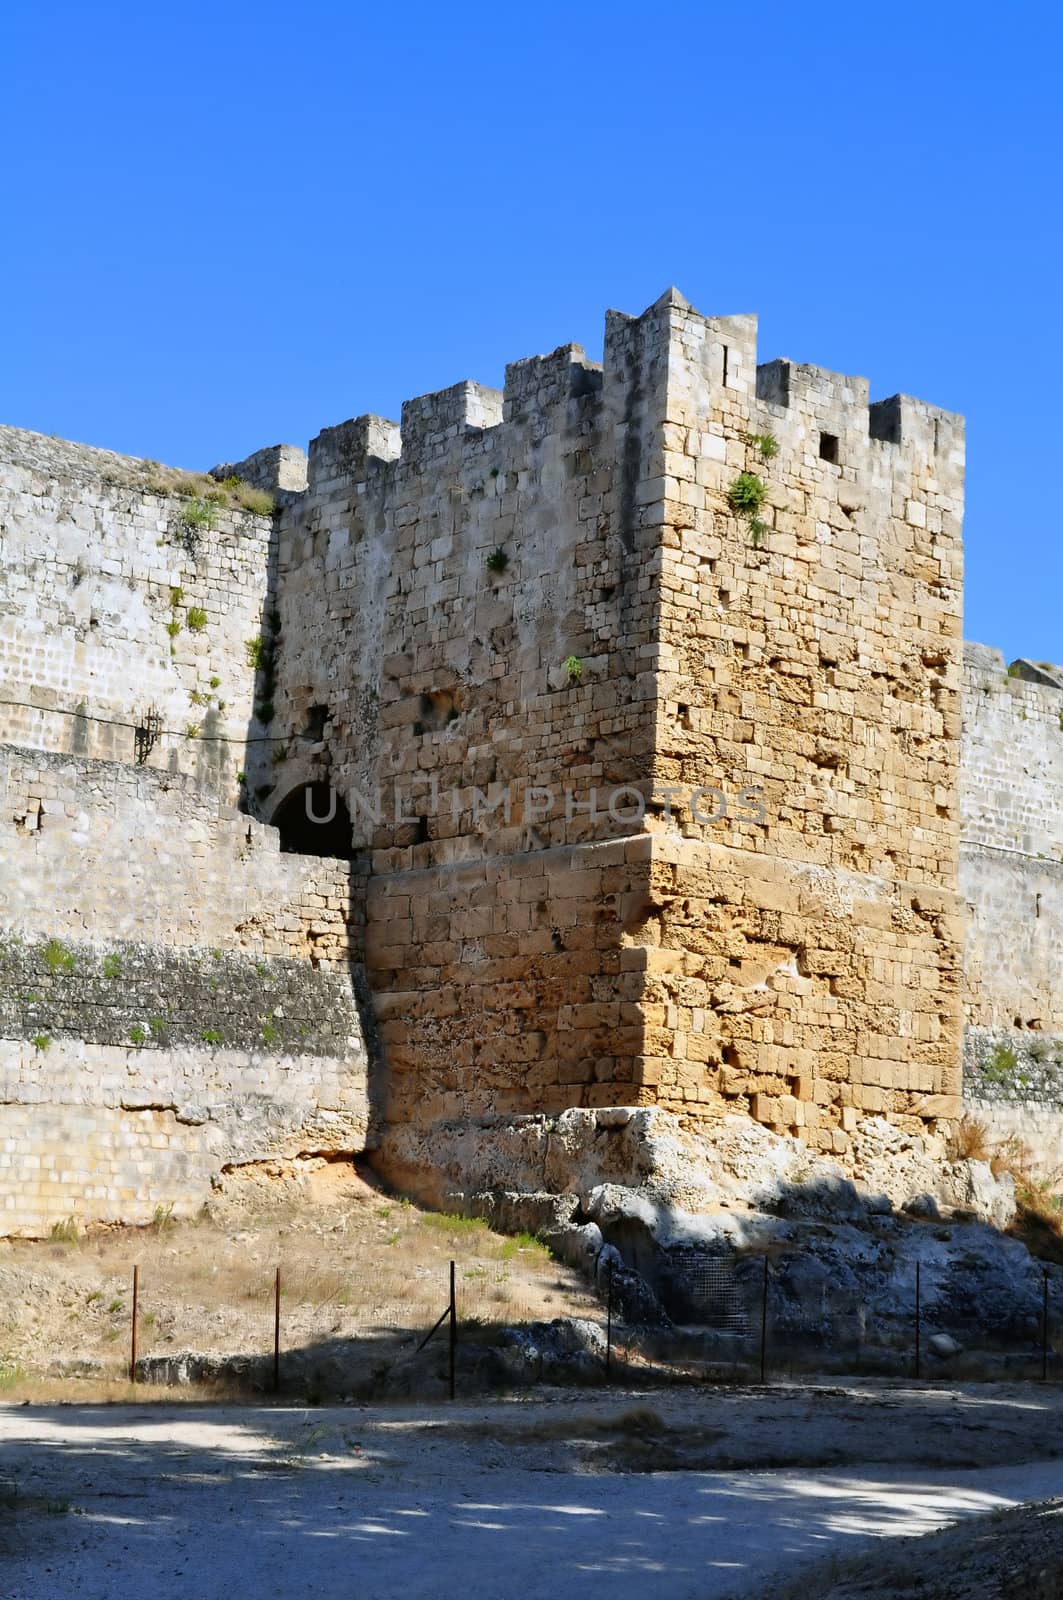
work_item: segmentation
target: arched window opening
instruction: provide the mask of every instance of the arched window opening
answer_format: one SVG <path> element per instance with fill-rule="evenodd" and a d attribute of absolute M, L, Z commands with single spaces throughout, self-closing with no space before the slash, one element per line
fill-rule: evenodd
<path fill-rule="evenodd" d="M 339 794 L 328 784 L 320 782 L 302 784 L 284 799 L 274 814 L 271 822 L 280 831 L 280 847 L 282 852 L 348 859 L 352 857 L 352 825 L 347 805 Z"/>

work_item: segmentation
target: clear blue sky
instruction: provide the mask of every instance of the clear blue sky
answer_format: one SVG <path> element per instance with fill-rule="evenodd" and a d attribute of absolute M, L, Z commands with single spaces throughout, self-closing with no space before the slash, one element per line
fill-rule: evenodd
<path fill-rule="evenodd" d="M 967 635 L 1017 654 L 1063 661 L 1058 479 L 1061 415 L 1060 13 L 1057 4 L 751 4 L 409 3 L 74 4 L 7 0 L 0 29 L 4 57 L 0 420 L 186 466 L 205 466 L 281 440 L 303 444 L 323 426 L 370 409 L 397 418 L 402 399 L 468 377 L 499 385 L 505 362 L 575 339 L 597 354 L 607 305 L 637 313 L 673 282 L 705 313 L 759 312 L 761 360 L 782 354 L 870 377 L 873 397 L 903 390 L 968 415 Z"/>

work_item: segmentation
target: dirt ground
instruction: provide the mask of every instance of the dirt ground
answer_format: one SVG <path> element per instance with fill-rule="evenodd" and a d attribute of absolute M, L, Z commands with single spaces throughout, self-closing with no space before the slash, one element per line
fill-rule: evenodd
<path fill-rule="evenodd" d="M 250 1167 L 233 1171 L 197 1220 L 176 1222 L 163 1207 L 148 1228 L 99 1228 L 84 1236 L 61 1226 L 48 1241 L 0 1240 L 0 1394 L 9 1399 L 114 1398 L 128 1368 L 133 1267 L 139 1266 L 138 1353 L 145 1360 L 176 1354 L 265 1356 L 272 1350 L 275 1270 L 281 1267 L 282 1345 L 285 1351 L 358 1340 L 368 1364 L 386 1364 L 398 1347 L 412 1345 L 448 1305 L 450 1259 L 456 1259 L 459 1318 L 481 1326 L 569 1316 L 602 1317 L 602 1308 L 581 1277 L 553 1260 L 536 1239 L 495 1234 L 475 1220 L 427 1213 L 380 1191 L 348 1163 L 311 1158 L 301 1162 Z"/>
<path fill-rule="evenodd" d="M 149 1591 L 156 1600 L 344 1594 L 383 1600 L 460 1595 L 466 1600 L 554 1600 L 562 1592 L 588 1600 L 753 1600 L 847 1600 L 863 1594 L 886 1600 L 1055 1600 L 1063 1567 L 1063 1519 L 1055 1508 L 1015 1513 L 1010 1508 L 1063 1495 L 1063 1391 L 1025 1386 L 930 1390 L 882 1385 L 579 1395 L 556 1391 L 526 1399 L 432 1407 L 12 1406 L 0 1407 L 0 1476 L 10 1487 L 0 1522 L 4 1600 L 123 1600 Z"/>
<path fill-rule="evenodd" d="M 1059 1600 L 1063 1582 L 1063 1389 L 1045 1384 L 914 1386 L 899 1382 L 777 1382 L 767 1387 L 531 1388 L 494 1399 L 310 1406 L 232 1398 L 193 1384 L 178 1390 L 127 1383 L 132 1265 L 140 1266 L 140 1354 L 152 1359 L 176 1352 L 264 1357 L 271 1347 L 274 1271 L 280 1265 L 285 1356 L 339 1344 L 347 1368 L 412 1347 L 444 1308 L 454 1258 L 463 1329 L 576 1317 L 601 1323 L 602 1308 L 585 1283 L 530 1238 L 506 1238 L 468 1220 L 427 1215 L 382 1193 L 349 1166 L 311 1160 L 299 1167 L 255 1168 L 232 1174 L 199 1220 L 176 1223 L 163 1209 L 152 1226 L 0 1244 L 0 1531 L 1 1600 L 187 1600 L 353 1595 L 382 1600 L 556 1600 L 558 1593 L 593 1600 L 937 1600 Z"/>

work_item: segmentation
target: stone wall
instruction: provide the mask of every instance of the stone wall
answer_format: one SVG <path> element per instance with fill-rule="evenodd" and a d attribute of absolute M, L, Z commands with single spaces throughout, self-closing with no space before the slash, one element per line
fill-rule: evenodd
<path fill-rule="evenodd" d="M 8 1157 L 37 1157 L 24 1138 L 37 1113 L 78 1161 L 8 1189 L 12 1225 L 27 1228 L 76 1212 L 144 1217 L 160 1196 L 157 1170 L 184 1204 L 223 1161 L 365 1138 L 368 1074 L 354 991 L 371 991 L 382 1053 L 373 1106 L 386 1165 L 390 1131 L 415 1129 L 580 1106 L 663 1105 L 702 1130 L 733 1110 L 846 1159 L 863 1117 L 885 1115 L 908 1135 L 944 1132 L 960 1110 L 961 1027 L 967 1021 L 969 1098 L 1052 1114 L 1063 910 L 1063 682 L 1053 668 L 968 651 L 960 790 L 962 420 L 904 395 L 871 404 L 866 381 L 783 360 L 758 365 L 753 317 L 705 318 L 672 290 L 639 317 L 608 313 L 601 365 L 572 345 L 509 366 L 502 392 L 469 382 L 406 403 L 400 424 L 365 416 L 327 429 L 303 452 L 275 445 L 205 478 L 0 428 L 0 1028 Z M 327 846 L 302 809 L 331 788 L 346 806 Z M 1016 1056 L 1015 1081 L 993 1077 L 1000 1048 Z M 97 1158 L 105 1194 L 85 1189 Z M 972 909 L 962 977 L 964 899 Z"/>
<path fill-rule="evenodd" d="M 965 1098 L 997 1137 L 1020 1137 L 1046 1176 L 1063 1174 L 1063 835 L 1063 679 L 1051 665 L 1018 661 L 1008 669 L 999 651 L 970 643 L 965 650 L 963 749 L 961 887 L 969 908 L 965 961 Z"/>
<path fill-rule="evenodd" d="M 136 727 L 157 711 L 160 733 L 144 760 L 154 768 L 195 774 L 235 797 L 253 710 L 254 676 L 248 665 L 248 643 L 261 637 L 266 613 L 272 518 L 241 509 L 230 494 L 207 480 L 107 452 L 0 427 L 0 741 L 128 762 L 137 760 Z M 251 736 L 266 740 L 266 728 L 255 723 Z"/>
<path fill-rule="evenodd" d="M 390 1122 L 583 1104 L 660 1103 L 702 1120 L 736 1108 L 842 1154 L 861 1115 L 884 1112 L 914 1130 L 949 1120 L 959 1109 L 958 761 L 963 438 L 961 420 L 905 397 L 870 406 L 865 382 L 779 362 L 757 369 L 753 318 L 704 319 L 671 291 L 639 318 L 609 313 L 601 370 L 573 346 L 508 368 L 504 394 L 467 383 L 406 405 L 400 426 L 369 416 L 327 431 L 311 444 L 307 493 L 286 497 L 279 521 L 276 737 L 288 759 L 253 782 L 270 816 L 304 783 L 333 784 L 349 800 L 369 879 L 366 958 L 384 1034 Z M 768 492 L 756 530 L 728 502 L 740 472 L 762 474 Z M 729 798 L 729 812 L 704 826 L 691 813 L 691 791 L 711 784 Z M 630 792 L 610 816 L 607 797 L 620 785 Z M 770 464 L 750 435 L 771 434 Z M 367 818 L 365 800 L 382 790 L 381 811 Z"/>
<path fill-rule="evenodd" d="M 280 854 L 276 831 L 219 806 L 217 794 L 190 776 L 62 754 L 0 746 L 0 1229 L 38 1235 L 67 1218 L 144 1222 L 161 1206 L 191 1211 L 209 1194 L 210 1179 L 226 1164 L 306 1151 L 363 1148 L 368 1118 L 366 1058 L 355 994 L 358 970 L 352 963 L 351 870 L 345 862 Z"/>
<path fill-rule="evenodd" d="M 870 405 L 867 381 L 781 360 L 758 367 L 753 318 L 705 318 L 677 297 L 671 309 L 662 477 L 651 486 L 661 550 L 654 775 L 676 791 L 672 819 L 655 819 L 654 894 L 646 928 L 647 1016 L 654 1028 L 642 1075 L 666 1105 L 703 1118 L 746 1109 L 759 1121 L 842 1155 L 864 1114 L 884 1114 L 911 1133 L 947 1123 L 959 1113 L 961 909 L 955 891 L 959 815 L 958 750 L 961 645 L 963 441 L 962 419 L 905 396 Z M 700 822 L 686 797 L 713 784 L 727 796 L 757 793 L 756 808 L 730 805 L 722 826 Z M 735 506 L 743 485 L 764 497 L 752 513 Z"/>
<path fill-rule="evenodd" d="M 645 896 L 649 866 L 645 838 L 630 852 L 624 841 L 640 824 L 587 817 L 589 788 L 639 783 L 649 769 L 653 726 L 655 551 L 643 532 L 636 486 L 656 470 L 655 390 L 664 382 L 659 351 L 643 352 L 644 328 L 625 319 L 608 341 L 604 371 L 572 346 L 507 368 L 505 394 L 467 383 L 404 406 L 401 427 L 368 417 L 326 431 L 310 445 L 308 493 L 288 500 L 281 515 L 277 588 L 280 629 L 276 726 L 287 756 L 266 814 L 306 781 L 330 782 L 348 799 L 369 879 L 366 960 L 385 1047 L 384 1117 L 390 1123 L 496 1110 L 626 1102 L 637 1097 L 642 1035 L 639 976 L 626 970 L 625 930 Z M 380 814 L 370 818 L 365 803 L 380 795 Z M 272 775 L 255 772 L 254 791 Z"/>

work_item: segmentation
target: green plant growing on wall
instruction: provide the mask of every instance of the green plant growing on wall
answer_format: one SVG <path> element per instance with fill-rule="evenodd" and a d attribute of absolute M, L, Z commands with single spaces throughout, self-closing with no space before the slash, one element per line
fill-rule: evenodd
<path fill-rule="evenodd" d="M 177 619 L 171 619 L 166 625 L 166 631 L 173 641 L 182 631 L 181 624 Z"/>
<path fill-rule="evenodd" d="M 214 1045 L 222 1043 L 223 1036 L 221 1032 L 216 1029 L 210 1028 L 202 1031 L 200 1035 L 202 1042 Z"/>
<path fill-rule="evenodd" d="M 757 514 L 763 504 L 767 491 L 767 486 L 758 475 L 744 471 L 738 475 L 728 491 L 728 501 L 733 511 L 740 516 L 751 517 Z"/>
<path fill-rule="evenodd" d="M 271 1019 L 262 1024 L 261 1035 L 262 1043 L 268 1047 L 276 1044 L 280 1037 L 279 1030 Z"/>
<path fill-rule="evenodd" d="M 995 1046 L 983 1066 L 983 1076 L 990 1082 L 1001 1082 L 1008 1078 L 1018 1067 L 1018 1058 L 1014 1050 L 1001 1043 Z"/>
<path fill-rule="evenodd" d="M 744 438 L 746 443 L 755 448 L 761 459 L 766 462 L 775 458 L 780 450 L 777 438 L 771 432 L 762 434 L 746 434 Z"/>
<path fill-rule="evenodd" d="M 205 496 L 190 500 L 188 504 L 182 508 L 179 518 L 181 525 L 187 530 L 196 532 L 214 527 L 217 515 L 217 505 L 210 499 Z"/>
<path fill-rule="evenodd" d="M 168 1025 L 166 1019 L 158 1017 L 152 1017 L 149 1021 L 149 1029 L 152 1036 L 155 1040 L 159 1040 L 165 1037 Z"/>
<path fill-rule="evenodd" d="M 120 977 L 122 972 L 122 963 L 120 957 L 115 954 L 110 954 L 103 959 L 102 966 L 103 976 L 108 979 L 116 979 Z"/>
<path fill-rule="evenodd" d="M 191 723 L 186 727 L 185 734 L 185 738 L 189 740 L 194 740 L 200 737 L 202 730 L 201 725 L 197 723 Z"/>
<path fill-rule="evenodd" d="M 277 659 L 280 645 L 281 621 L 279 612 L 274 608 L 267 613 L 265 630 L 256 638 L 245 642 L 246 661 L 256 674 L 254 714 L 263 725 L 268 725 L 275 715 L 274 696 L 276 685 Z"/>
<path fill-rule="evenodd" d="M 42 1054 L 46 1052 L 50 1046 L 52 1041 L 50 1035 L 42 1033 L 33 1036 L 32 1041 L 36 1052 Z"/>
<path fill-rule="evenodd" d="M 76 966 L 76 957 L 56 938 L 52 938 L 44 945 L 42 953 L 43 959 L 50 972 L 54 974 L 73 971 Z"/>
<path fill-rule="evenodd" d="M 1020 1091 L 1028 1088 L 1031 1081 L 1030 1073 L 1021 1067 L 1015 1050 L 1003 1043 L 997 1043 L 983 1064 L 981 1074 L 985 1082 L 999 1086 L 1005 1090 Z"/>
<path fill-rule="evenodd" d="M 571 653 L 561 664 L 570 684 L 576 684 L 581 680 L 584 670 L 584 660 Z"/>
<path fill-rule="evenodd" d="M 509 556 L 502 546 L 498 546 L 489 553 L 485 563 L 488 570 L 494 574 L 502 574 L 507 570 L 509 563 Z"/>
<path fill-rule="evenodd" d="M 215 675 L 212 675 L 209 680 L 209 688 L 215 690 L 219 688 L 221 684 L 221 680 L 219 676 Z"/>
<path fill-rule="evenodd" d="M 190 607 L 186 613 L 186 625 L 193 634 L 203 632 L 206 628 L 208 619 L 206 611 L 200 607 Z"/>
<path fill-rule="evenodd" d="M 75 1244 L 80 1242 L 80 1231 L 76 1219 L 72 1216 L 54 1223 L 50 1231 L 50 1238 L 56 1242 Z"/>
<path fill-rule="evenodd" d="M 171 587 L 170 592 L 170 601 L 172 607 L 177 607 L 182 601 L 184 597 L 184 592 L 182 587 Z"/>
<path fill-rule="evenodd" d="M 751 545 L 756 549 L 760 548 L 770 530 L 770 524 L 759 515 L 767 494 L 767 484 L 755 473 L 741 472 L 728 490 L 728 502 L 735 516 L 746 521 L 749 531 Z M 761 443 L 772 436 L 746 436 L 749 442 Z"/>
<path fill-rule="evenodd" d="M 138 1048 L 144 1045 L 148 1039 L 148 1033 L 143 1027 L 138 1024 L 132 1027 L 129 1032 L 129 1038 L 131 1043 Z"/>

